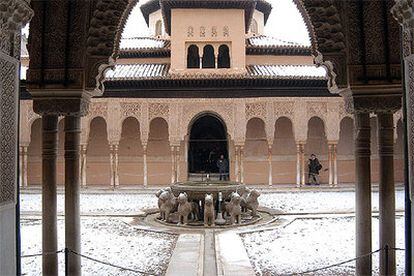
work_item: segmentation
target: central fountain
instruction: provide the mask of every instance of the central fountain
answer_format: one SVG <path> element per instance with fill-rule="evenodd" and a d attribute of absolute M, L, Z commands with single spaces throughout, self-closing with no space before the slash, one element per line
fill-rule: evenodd
<path fill-rule="evenodd" d="M 181 225 L 200 226 L 234 225 L 250 224 L 261 219 L 261 215 L 257 212 L 259 192 L 255 190 L 251 190 L 242 183 L 226 181 L 193 181 L 176 183 L 165 189 L 160 190 L 156 193 L 160 215 L 157 220 L 164 223 Z"/>

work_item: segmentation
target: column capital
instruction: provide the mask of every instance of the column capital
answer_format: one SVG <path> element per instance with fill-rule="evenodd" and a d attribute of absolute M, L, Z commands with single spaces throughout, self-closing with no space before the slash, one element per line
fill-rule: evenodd
<path fill-rule="evenodd" d="M 337 145 L 339 141 L 337 140 L 328 140 L 328 145 Z"/>
<path fill-rule="evenodd" d="M 36 114 L 44 115 L 71 116 L 84 116 L 88 114 L 91 96 L 87 93 L 83 93 L 83 91 L 76 90 L 74 91 L 49 91 L 51 90 L 44 91 L 32 90 L 30 92 L 33 98 L 33 109 Z"/>

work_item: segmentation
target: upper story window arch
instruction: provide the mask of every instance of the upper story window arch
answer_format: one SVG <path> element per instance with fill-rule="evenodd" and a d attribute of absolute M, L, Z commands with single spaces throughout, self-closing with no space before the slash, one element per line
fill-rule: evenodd
<path fill-rule="evenodd" d="M 204 46 L 203 50 L 202 67 L 203 68 L 215 68 L 215 51 L 213 46 L 209 44 L 205 46 Z"/>
<path fill-rule="evenodd" d="M 199 50 L 198 46 L 193 44 L 188 47 L 187 54 L 187 68 L 200 68 L 200 63 Z"/>
<path fill-rule="evenodd" d="M 218 68 L 229 68 L 231 67 L 230 58 L 230 51 L 228 46 L 224 44 L 220 46 L 218 50 Z"/>
<path fill-rule="evenodd" d="M 161 36 L 162 34 L 162 20 L 158 20 L 157 22 L 156 20 L 155 29 L 155 35 L 157 36 Z"/>

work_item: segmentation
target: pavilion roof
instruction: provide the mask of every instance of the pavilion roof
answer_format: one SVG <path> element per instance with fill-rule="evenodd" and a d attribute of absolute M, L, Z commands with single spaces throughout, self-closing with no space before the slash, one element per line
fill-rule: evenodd
<path fill-rule="evenodd" d="M 209 71 L 202 72 L 196 71 L 178 75 L 170 74 L 169 72 L 170 64 L 148 64 L 117 64 L 114 70 L 107 72 L 106 76 L 106 80 L 111 82 L 126 81 L 152 80 L 163 79 L 173 79 L 177 80 L 182 79 L 282 79 L 321 80 L 326 80 L 326 72 L 324 68 L 311 65 L 248 65 L 246 68 L 246 73 L 230 73 L 218 74 L 217 72 Z"/>
<path fill-rule="evenodd" d="M 177 8 L 186 9 L 196 8 L 211 9 L 245 9 L 245 30 L 248 31 L 253 13 L 256 8 L 264 14 L 266 24 L 272 8 L 271 4 L 264 0 L 151 0 L 141 5 L 141 10 L 146 21 L 149 25 L 149 15 L 157 10 L 161 9 L 163 14 L 164 20 L 166 24 L 166 30 L 169 35 L 171 32 L 171 9 Z"/>

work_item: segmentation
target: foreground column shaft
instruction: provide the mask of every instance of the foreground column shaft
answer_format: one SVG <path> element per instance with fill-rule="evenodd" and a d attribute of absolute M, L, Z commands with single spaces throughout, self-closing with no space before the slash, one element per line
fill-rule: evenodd
<path fill-rule="evenodd" d="M 394 176 L 394 147 L 393 149 L 394 141 L 393 117 L 392 113 L 377 113 L 378 123 L 378 133 L 379 159 L 380 163 L 379 170 L 380 177 L 379 182 L 379 218 L 380 248 L 384 248 L 388 246 L 394 249 L 395 245 L 395 199 Z M 396 275 L 395 260 L 395 252 L 392 250 L 387 251 L 383 250 L 380 253 L 380 275 Z"/>
<path fill-rule="evenodd" d="M 355 162 L 356 182 L 355 186 L 356 206 L 356 257 L 368 254 L 372 251 L 371 222 L 371 190 L 370 161 L 370 121 L 368 113 L 355 113 L 355 129 L 356 133 L 355 138 Z M 367 256 L 356 261 L 356 275 L 371 275 L 372 267 L 372 261 L 371 256 Z"/>
<path fill-rule="evenodd" d="M 272 173 L 272 148 L 273 147 L 269 146 L 268 151 L 268 165 L 269 169 L 268 174 L 268 182 L 269 186 L 272 186 L 273 182 Z"/>
<path fill-rule="evenodd" d="M 301 186 L 301 145 L 297 143 L 296 146 L 296 154 L 297 152 L 296 161 L 296 186 L 299 187 Z"/>
<path fill-rule="evenodd" d="M 147 187 L 148 183 L 147 168 L 147 147 L 145 144 L 143 147 L 143 181 L 144 187 Z"/>
<path fill-rule="evenodd" d="M 57 165 L 57 151 L 58 137 L 57 135 L 58 117 L 54 115 L 44 115 L 42 118 L 42 249 L 43 253 L 55 252 L 58 250 L 57 245 L 57 204 L 56 191 L 57 173 L 56 169 Z M 58 275 L 58 261 L 57 254 L 49 254 L 43 256 L 42 263 L 43 275 L 47 275 L 51 276 Z"/>
<path fill-rule="evenodd" d="M 78 253 L 81 253 L 80 216 L 80 136 L 80 117 L 74 116 L 66 116 L 65 119 L 65 247 Z M 79 256 L 71 253 L 69 255 L 69 275 L 81 275 L 81 260 Z"/>
<path fill-rule="evenodd" d="M 333 146 L 332 144 L 328 144 L 328 162 L 329 178 L 328 182 L 331 187 L 333 186 Z"/>

